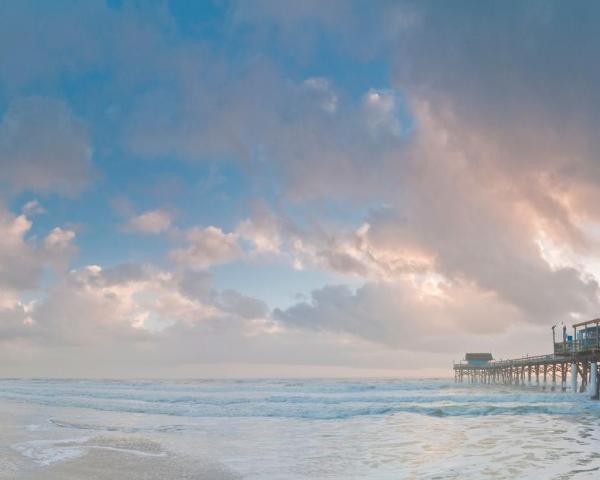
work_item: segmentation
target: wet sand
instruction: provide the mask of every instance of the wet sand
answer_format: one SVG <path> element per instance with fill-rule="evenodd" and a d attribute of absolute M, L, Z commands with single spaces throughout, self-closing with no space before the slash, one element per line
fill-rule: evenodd
<path fill-rule="evenodd" d="M 88 450 L 81 456 L 28 472 L 28 478 L 35 480 L 41 479 L 50 480 L 111 480 L 123 478 L 129 480 L 151 480 L 180 479 L 233 480 L 239 477 L 217 464 L 199 464 L 197 459 L 187 458 L 170 454 L 166 452 L 146 454 L 142 449 L 148 446 L 147 442 L 140 441 L 137 445 L 128 440 L 126 445 L 121 445 L 113 440 L 108 444 L 102 439 L 92 439 L 84 449 Z"/>
<path fill-rule="evenodd" d="M 14 458 L 16 467 L 19 462 L 18 455 L 24 453 L 35 461 L 24 468 L 10 469 L 3 478 L 19 478 L 35 480 L 41 479 L 50 480 L 107 480 L 121 479 L 134 480 L 183 479 L 232 480 L 241 478 L 219 464 L 173 454 L 162 449 L 159 444 L 139 437 L 97 436 L 85 441 L 63 441 L 41 444 L 39 453 L 35 451 L 35 445 L 24 452 L 16 448 Z M 62 459 L 57 461 L 47 455 L 62 455 Z"/>
<path fill-rule="evenodd" d="M 201 451 L 192 457 L 170 451 L 161 444 L 142 435 L 115 433 L 92 434 L 88 432 L 66 431 L 68 437 L 58 438 L 55 431 L 45 431 L 45 425 L 51 426 L 47 421 L 37 422 L 35 407 L 21 404 L 1 402 L 0 417 L 1 439 L 0 450 L 0 480 L 114 480 L 118 479 L 135 480 L 160 480 L 180 479 L 209 480 L 235 480 L 241 478 L 222 464 L 204 457 Z"/>

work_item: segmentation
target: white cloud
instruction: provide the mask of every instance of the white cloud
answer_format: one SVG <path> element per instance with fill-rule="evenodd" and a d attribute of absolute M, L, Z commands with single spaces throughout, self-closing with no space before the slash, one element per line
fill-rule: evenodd
<path fill-rule="evenodd" d="M 127 231 L 149 234 L 158 234 L 168 230 L 171 225 L 172 219 L 170 214 L 163 210 L 151 210 L 134 217 L 124 226 Z"/>
<path fill-rule="evenodd" d="M 41 204 L 35 199 L 33 199 L 24 204 L 22 208 L 22 212 L 27 215 L 28 214 L 32 215 L 41 214 L 45 213 L 45 210 Z"/>
<path fill-rule="evenodd" d="M 34 290 L 37 286 L 44 268 L 49 265 L 62 269 L 66 268 L 72 256 L 76 254 L 77 249 L 74 243 L 75 233 L 70 230 L 56 227 L 49 232 L 41 242 L 31 235 L 32 221 L 24 215 L 15 215 L 6 210 L 0 205 L 0 290 L 14 294 L 18 294 L 23 291 Z"/>
<path fill-rule="evenodd" d="M 47 303 L 59 307 L 55 302 L 60 302 L 61 311 L 69 308 L 69 297 L 78 298 L 81 302 L 88 303 L 91 310 L 96 310 L 97 324 L 89 327 L 110 331 L 121 327 L 125 333 L 131 329 L 140 329 L 152 332 L 160 331 L 177 322 L 191 324 L 213 318 L 218 312 L 217 306 L 199 296 L 190 296 L 181 286 L 181 276 L 170 272 L 158 270 L 152 267 L 134 264 L 125 264 L 109 269 L 103 269 L 98 266 L 90 266 L 71 272 L 65 284 L 59 286 Z M 71 321 L 76 325 L 82 324 L 74 312 L 69 318 L 48 317 L 48 321 L 59 322 L 67 328 Z M 87 335 L 84 324 L 80 335 Z"/>
<path fill-rule="evenodd" d="M 76 249 L 73 243 L 75 235 L 72 231 L 55 228 L 40 242 L 29 236 L 33 223 L 24 215 L 13 215 L 0 205 L 0 344 L 5 345 L 7 341 L 29 338 L 35 334 L 35 321 L 31 315 L 36 306 L 36 300 L 23 300 L 24 292 L 40 297 L 39 286 L 44 269 L 48 266 L 53 266 L 58 273 L 63 273 Z"/>
<path fill-rule="evenodd" d="M 267 306 L 261 301 L 231 290 L 215 292 L 207 272 L 170 272 L 143 265 L 125 264 L 106 269 L 96 266 L 88 266 L 71 272 L 48 290 L 48 296 L 34 305 L 15 304 L 9 309 L 0 309 L 0 333 L 2 372 L 18 371 L 23 360 L 36 364 L 36 371 L 50 376 L 58 373 L 109 375 L 148 375 L 159 370 L 171 376 L 186 365 L 188 372 L 204 372 L 210 363 L 213 377 L 227 366 L 241 372 L 238 366 L 244 362 L 249 372 L 269 372 L 269 365 L 279 365 L 279 371 L 300 372 L 307 364 L 326 374 L 340 367 L 375 369 L 398 368 L 411 359 L 395 349 L 399 347 L 423 349 L 434 348 L 448 329 L 439 316 L 431 315 L 428 324 L 414 325 L 404 315 L 413 301 L 400 289 L 389 295 L 378 287 L 366 287 L 357 292 L 339 288 L 329 288 L 314 293 L 312 306 L 293 308 L 272 318 Z M 429 314 L 444 311 L 444 305 L 430 308 Z M 370 318 L 376 306 L 379 317 Z M 303 308 L 312 315 L 306 317 L 301 313 Z"/>
<path fill-rule="evenodd" d="M 233 260 L 241 256 L 242 251 L 237 242 L 237 235 L 230 233 L 225 233 L 219 228 L 212 226 L 204 228 L 195 227 L 187 231 L 185 235 L 187 246 L 183 248 L 173 250 L 169 256 L 181 267 L 188 268 L 203 269 L 215 264 L 225 263 Z"/>
<path fill-rule="evenodd" d="M 235 230 L 235 234 L 240 238 L 250 243 L 254 253 L 279 253 L 283 243 L 283 226 L 280 221 L 268 208 L 264 203 L 257 203 L 253 206 L 251 216 L 239 223 Z"/>
<path fill-rule="evenodd" d="M 39 254 L 34 243 L 27 240 L 26 236 L 32 225 L 25 215 L 15 216 L 0 207 L 0 288 L 12 291 L 18 291 L 24 289 L 31 289 L 36 285 L 41 273 L 42 263 L 39 258 Z"/>
<path fill-rule="evenodd" d="M 55 227 L 44 239 L 42 249 L 47 262 L 59 270 L 66 270 L 72 258 L 78 253 L 78 249 L 75 243 L 76 233 L 71 230 Z"/>
<path fill-rule="evenodd" d="M 69 248 L 75 238 L 75 232 L 71 230 L 65 230 L 59 227 L 55 227 L 46 237 L 44 240 L 44 247 L 49 250 L 63 250 Z"/>

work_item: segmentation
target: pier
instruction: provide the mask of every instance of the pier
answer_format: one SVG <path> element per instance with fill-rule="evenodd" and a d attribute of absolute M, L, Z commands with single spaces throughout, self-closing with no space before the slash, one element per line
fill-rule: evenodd
<path fill-rule="evenodd" d="M 592 320 L 573 324 L 573 335 L 567 335 L 567 328 L 563 327 L 561 342 L 556 339 L 556 326 L 552 327 L 553 341 L 553 353 L 545 355 L 524 357 L 505 360 L 494 360 L 490 353 L 466 353 L 465 359 L 453 365 L 456 383 L 497 384 L 527 386 L 534 386 L 553 391 L 568 391 L 586 393 L 596 400 L 600 397 L 600 384 L 598 380 L 598 363 L 600 359 L 600 318 Z"/>

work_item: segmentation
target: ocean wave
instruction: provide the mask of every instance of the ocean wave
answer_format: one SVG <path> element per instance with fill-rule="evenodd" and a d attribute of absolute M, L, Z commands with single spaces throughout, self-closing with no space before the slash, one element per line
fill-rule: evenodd
<path fill-rule="evenodd" d="M 436 417 L 545 414 L 550 415 L 569 415 L 586 412 L 600 412 L 600 404 L 585 400 L 584 395 L 541 391 L 534 388 L 513 389 L 504 387 L 492 388 L 466 388 L 460 385 L 449 387 L 446 381 L 380 381 L 359 383 L 346 381 L 261 381 L 253 383 L 249 381 L 189 382 L 115 382 L 87 381 L 83 382 L 28 380 L 0 381 L 0 400 L 60 407 L 77 408 L 102 411 L 198 418 L 238 418 L 250 417 L 336 420 L 360 417 L 412 414 Z M 64 428 L 76 428 L 63 422 Z"/>

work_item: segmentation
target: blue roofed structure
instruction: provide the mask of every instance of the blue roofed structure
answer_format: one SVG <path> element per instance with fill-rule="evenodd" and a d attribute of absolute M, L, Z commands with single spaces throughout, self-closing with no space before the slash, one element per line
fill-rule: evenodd
<path fill-rule="evenodd" d="M 488 363 L 494 359 L 491 353 L 465 353 L 465 361 L 470 365 L 484 365 Z"/>

